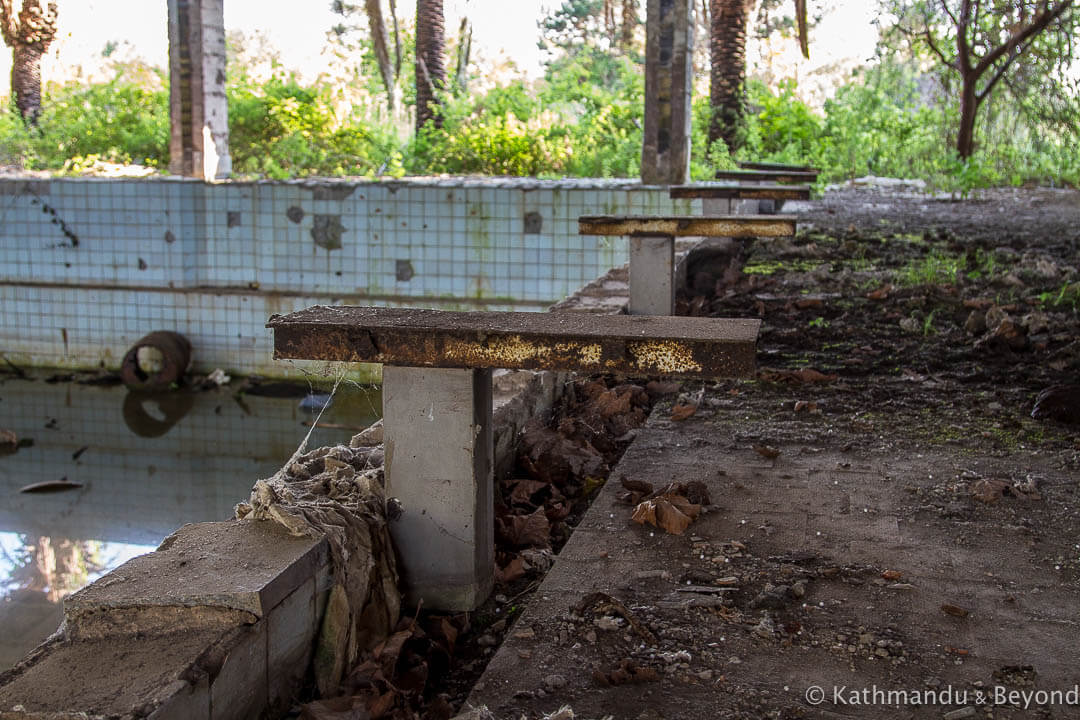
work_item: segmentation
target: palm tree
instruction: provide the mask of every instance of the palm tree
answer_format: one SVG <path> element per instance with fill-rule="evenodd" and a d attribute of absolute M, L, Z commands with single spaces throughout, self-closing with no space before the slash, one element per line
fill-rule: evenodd
<path fill-rule="evenodd" d="M 708 135 L 710 144 L 717 139 L 723 139 L 729 150 L 734 151 L 739 143 L 739 133 L 745 112 L 745 84 L 747 23 L 756 0 L 709 0 L 710 21 L 710 104 L 713 112 Z M 808 57 L 807 0 L 795 0 L 796 17 L 800 44 L 804 56 Z"/>
<path fill-rule="evenodd" d="M 443 0 L 416 0 L 416 60 L 415 67 L 416 89 L 416 124 L 417 130 L 421 129 L 427 121 L 432 120 L 437 128 L 441 126 L 441 117 L 435 107 L 438 103 L 437 93 L 445 86 L 446 78 L 444 59 L 445 46 Z"/>
<path fill-rule="evenodd" d="M 50 1 L 46 7 L 42 7 L 41 0 L 23 0 L 21 9 L 17 14 L 12 0 L 0 0 L 0 32 L 6 45 L 12 48 L 13 60 L 11 75 L 11 87 L 16 99 L 16 105 L 24 121 L 30 125 L 36 125 L 41 106 L 41 80 L 40 67 L 41 59 L 54 39 L 57 32 L 57 4 Z"/>

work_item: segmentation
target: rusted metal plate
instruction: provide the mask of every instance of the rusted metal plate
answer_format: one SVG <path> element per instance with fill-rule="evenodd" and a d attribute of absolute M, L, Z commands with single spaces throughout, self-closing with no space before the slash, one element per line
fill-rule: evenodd
<path fill-rule="evenodd" d="M 581 313 L 465 312 L 348 306 L 315 306 L 286 316 L 272 316 L 266 326 L 274 331 L 275 358 L 379 363 L 411 367 L 539 369 L 576 371 L 584 373 L 614 372 L 632 376 L 666 376 L 714 378 L 751 376 L 755 368 L 756 340 L 760 327 L 760 320 L 587 314 Z"/>
<path fill-rule="evenodd" d="M 579 216 L 579 233 L 586 235 L 666 235 L 674 237 L 696 236 L 741 238 L 746 237 L 777 237 L 794 236 L 796 228 L 796 219 L 792 216 L 775 215 L 767 216 L 747 216 Z"/>
<path fill-rule="evenodd" d="M 783 170 L 720 170 L 715 173 L 715 180 L 724 180 L 748 182 L 804 183 L 811 183 L 817 180 L 818 173 L 811 171 Z"/>
<path fill-rule="evenodd" d="M 787 200 L 810 200 L 810 187 L 803 185 L 796 186 L 766 185 L 685 185 L 672 187 L 670 191 L 670 198 L 675 199 L 762 199 Z"/>

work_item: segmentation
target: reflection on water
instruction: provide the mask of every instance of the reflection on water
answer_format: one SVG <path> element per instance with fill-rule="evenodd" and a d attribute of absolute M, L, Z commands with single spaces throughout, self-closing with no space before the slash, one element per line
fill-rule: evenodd
<path fill-rule="evenodd" d="M 246 498 L 254 480 L 274 473 L 298 446 L 315 416 L 295 397 L 236 395 L 230 387 L 202 393 L 179 392 L 161 396 L 129 394 L 125 389 L 13 380 L 0 383 L 0 427 L 34 443 L 0 459 L 0 669 L 8 668 L 57 628 L 62 616 L 60 602 L 67 595 L 135 555 L 151 551 L 167 535 L 184 523 L 228 519 L 236 502 Z M 343 385 L 312 435 L 311 446 L 346 442 L 353 433 L 373 422 L 382 403 L 378 391 Z M 62 479 L 82 485 L 78 489 L 42 494 L 20 493 L 28 485 Z"/>

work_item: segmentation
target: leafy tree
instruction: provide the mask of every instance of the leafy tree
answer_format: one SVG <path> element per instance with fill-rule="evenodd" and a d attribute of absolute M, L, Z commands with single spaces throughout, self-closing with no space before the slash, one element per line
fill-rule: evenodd
<path fill-rule="evenodd" d="M 713 111 L 709 128 L 709 143 L 722 139 L 731 151 L 739 146 L 745 112 L 746 41 L 748 23 L 755 0 L 709 0 L 710 28 L 710 100 Z M 795 17 L 800 43 L 804 56 L 809 57 L 807 0 L 794 0 Z M 770 7 L 774 7 L 777 0 L 762 0 Z"/>
<path fill-rule="evenodd" d="M 573 53 L 586 46 L 608 50 L 617 50 L 625 54 L 631 53 L 637 49 L 637 30 L 640 25 L 639 0 L 564 0 L 561 6 L 539 22 L 541 34 L 540 48 L 552 52 Z"/>
<path fill-rule="evenodd" d="M 910 41 L 915 49 L 926 49 L 946 68 L 960 79 L 959 121 L 956 136 L 956 150 L 961 159 L 971 158 L 975 151 L 976 120 L 980 109 L 1002 81 L 1013 86 L 1032 85 L 1046 80 L 1048 72 L 1059 72 L 1073 61 L 1073 41 L 1080 29 L 1080 13 L 1074 0 L 883 0 L 883 7 L 900 19 L 890 30 Z"/>
<path fill-rule="evenodd" d="M 41 106 L 41 82 L 40 61 L 57 34 L 57 6 L 54 1 L 43 7 L 41 0 L 23 0 L 21 10 L 16 14 L 12 0 L 0 0 L 0 31 L 6 44 L 13 49 L 13 62 L 11 76 L 11 87 L 16 99 L 16 105 L 24 121 L 30 125 L 36 125 Z"/>
<path fill-rule="evenodd" d="M 400 31 L 396 15 L 396 0 L 390 0 L 389 4 L 394 38 L 394 55 L 391 61 L 386 23 L 383 16 L 381 0 L 364 0 L 364 11 L 368 21 L 368 26 L 371 42 L 384 88 L 387 94 L 389 109 L 393 112 L 396 101 L 396 89 L 401 72 L 402 60 L 402 45 Z M 359 12 L 359 6 L 339 0 L 332 0 L 331 11 L 346 20 Z M 350 31 L 357 28 L 343 23 L 333 26 L 332 31 L 340 40 Z"/>

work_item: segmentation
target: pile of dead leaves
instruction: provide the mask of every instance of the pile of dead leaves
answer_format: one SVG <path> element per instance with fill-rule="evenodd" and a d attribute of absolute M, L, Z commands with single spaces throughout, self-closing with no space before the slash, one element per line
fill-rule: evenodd
<path fill-rule="evenodd" d="M 564 413 L 552 424 L 533 419 L 524 429 L 520 441 L 516 473 L 500 484 L 495 510 L 497 583 L 508 584 L 526 575 L 545 572 L 551 563 L 551 549 L 560 545 L 569 535 L 567 521 L 578 501 L 591 495 L 605 480 L 632 437 L 632 431 L 644 424 L 652 405 L 652 398 L 645 388 L 635 384 L 617 383 L 608 378 L 575 383 L 566 390 Z"/>
<path fill-rule="evenodd" d="M 631 519 L 640 524 L 649 524 L 664 530 L 670 534 L 681 535 L 700 514 L 703 506 L 711 504 L 706 486 L 701 481 L 693 481 L 686 483 L 672 483 L 656 491 L 653 485 L 647 482 L 621 477 L 620 481 L 626 492 L 620 498 L 635 507 Z"/>
<path fill-rule="evenodd" d="M 393 633 L 364 656 L 361 661 L 344 679 L 340 695 L 331 699 L 315 701 L 302 706 L 301 715 L 302 720 L 352 720 L 356 718 L 399 720 L 418 718 L 425 720 L 446 720 L 453 715 L 453 708 L 445 696 L 430 697 L 432 685 L 448 672 L 458 636 L 468 630 L 467 614 L 453 616 L 430 615 L 422 620 L 403 618 Z"/>

